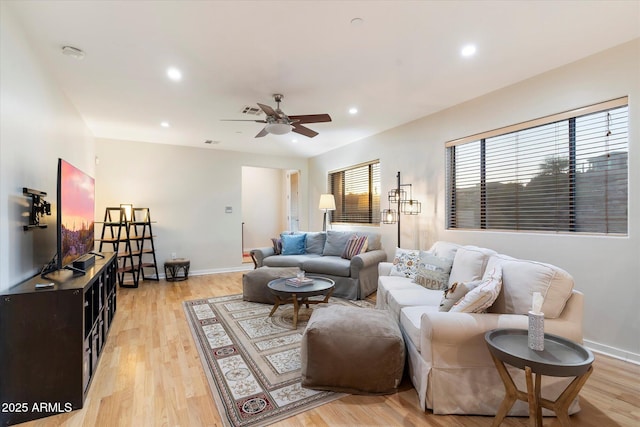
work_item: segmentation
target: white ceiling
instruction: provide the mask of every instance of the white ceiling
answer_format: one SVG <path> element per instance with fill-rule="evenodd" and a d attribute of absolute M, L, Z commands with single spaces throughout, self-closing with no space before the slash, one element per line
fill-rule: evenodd
<path fill-rule="evenodd" d="M 25 28 L 35 49 L 96 137 L 150 142 L 279 155 L 312 156 L 406 123 L 640 36 L 640 1 L 187 1 L 22 1 L 10 4 Z M 296 134 L 253 138 L 263 128 L 261 123 L 220 121 L 248 118 L 240 113 L 242 107 L 258 102 L 275 106 L 271 94 L 284 93 L 282 111 L 292 115 L 330 113 L 333 122 L 307 125 L 321 134 L 312 139 Z M 86 57 L 79 61 L 61 54 L 64 44 L 84 49 Z M 170 65 L 183 71 L 182 82 L 169 81 L 165 72 Z M 459 52 L 466 43 L 477 44 L 477 55 L 464 59 Z M 354 117 L 347 110 L 354 105 L 360 110 Z M 352 18 L 362 18 L 360 26 L 351 24 Z M 159 127 L 162 120 L 171 123 L 169 128 Z M 215 145 L 203 144 L 207 140 L 220 141 Z"/>

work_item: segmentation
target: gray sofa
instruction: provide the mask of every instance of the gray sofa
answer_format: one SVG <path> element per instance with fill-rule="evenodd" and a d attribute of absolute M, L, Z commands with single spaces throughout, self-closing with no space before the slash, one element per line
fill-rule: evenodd
<path fill-rule="evenodd" d="M 304 254 L 288 255 L 276 255 L 274 247 L 264 247 L 251 250 L 251 254 L 256 268 L 263 267 L 297 267 L 309 274 L 330 278 L 335 282 L 334 296 L 354 300 L 365 298 L 377 290 L 378 276 L 378 264 L 387 260 L 386 252 L 381 249 L 381 237 L 379 233 L 330 230 L 326 232 L 286 232 L 282 234 L 306 234 Z M 348 241 L 354 234 L 359 236 L 366 235 L 368 244 L 366 252 L 354 256 L 350 259 L 344 259 L 342 255 Z"/>

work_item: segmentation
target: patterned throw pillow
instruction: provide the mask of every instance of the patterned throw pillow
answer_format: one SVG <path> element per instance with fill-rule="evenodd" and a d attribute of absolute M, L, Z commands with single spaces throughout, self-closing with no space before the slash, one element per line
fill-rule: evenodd
<path fill-rule="evenodd" d="M 494 269 L 479 285 L 469 292 L 457 302 L 453 306 L 450 310 L 451 312 L 482 313 L 494 303 L 498 296 L 502 287 L 502 269 L 498 264 Z"/>
<path fill-rule="evenodd" d="M 271 239 L 273 246 L 274 254 L 276 255 L 280 255 L 282 252 L 282 239 L 280 238 L 271 238 Z"/>
<path fill-rule="evenodd" d="M 414 282 L 428 289 L 437 290 L 446 289 L 448 282 L 453 260 L 435 256 L 428 252 L 422 251 L 418 262 L 418 266 Z"/>
<path fill-rule="evenodd" d="M 414 279 L 417 271 L 420 251 L 418 250 L 412 250 L 397 248 L 390 273 L 391 276 L 397 276 Z"/>
<path fill-rule="evenodd" d="M 444 294 L 439 307 L 439 311 L 444 312 L 450 311 L 453 305 L 465 296 L 469 292 L 483 282 L 480 280 L 476 281 L 467 282 L 465 283 L 461 282 L 457 282 L 453 284 L 448 288 L 444 290 Z"/>
<path fill-rule="evenodd" d="M 347 244 L 342 254 L 342 258 L 351 259 L 355 256 L 361 253 L 366 252 L 368 244 L 368 240 L 367 236 L 361 236 L 353 235 L 347 242 Z"/>

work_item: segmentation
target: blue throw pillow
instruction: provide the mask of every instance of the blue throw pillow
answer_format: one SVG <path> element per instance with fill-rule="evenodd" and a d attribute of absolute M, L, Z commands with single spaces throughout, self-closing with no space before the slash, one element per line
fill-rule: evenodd
<path fill-rule="evenodd" d="M 300 255 L 305 253 L 306 234 L 281 234 L 282 242 L 282 255 Z"/>

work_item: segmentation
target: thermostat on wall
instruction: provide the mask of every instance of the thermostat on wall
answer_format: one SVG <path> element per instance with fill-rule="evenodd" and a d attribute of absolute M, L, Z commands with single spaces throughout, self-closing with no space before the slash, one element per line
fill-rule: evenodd
<path fill-rule="evenodd" d="M 233 211 L 231 206 L 227 206 L 226 208 L 225 206 L 225 213 L 232 213 L 232 211 Z"/>

